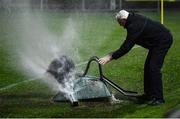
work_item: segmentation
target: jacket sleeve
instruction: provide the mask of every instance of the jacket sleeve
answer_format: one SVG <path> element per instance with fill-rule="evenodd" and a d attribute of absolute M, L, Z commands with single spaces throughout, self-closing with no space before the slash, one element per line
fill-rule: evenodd
<path fill-rule="evenodd" d="M 127 35 L 126 39 L 119 49 L 118 49 L 112 53 L 112 59 L 117 59 L 122 56 L 129 52 L 131 49 L 135 44 L 135 40 L 133 39 L 131 39 L 130 35 Z"/>

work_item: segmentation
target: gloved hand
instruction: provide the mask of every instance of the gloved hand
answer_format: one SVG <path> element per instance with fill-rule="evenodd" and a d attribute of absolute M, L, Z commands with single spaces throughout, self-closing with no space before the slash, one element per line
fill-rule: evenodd
<path fill-rule="evenodd" d="M 112 59 L 112 55 L 110 54 L 108 55 L 107 55 L 104 57 L 98 59 L 98 62 L 103 65 L 111 61 Z"/>

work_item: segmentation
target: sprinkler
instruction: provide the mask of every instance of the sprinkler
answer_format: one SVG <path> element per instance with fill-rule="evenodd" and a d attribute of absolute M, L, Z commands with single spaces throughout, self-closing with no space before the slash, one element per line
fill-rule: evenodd
<path fill-rule="evenodd" d="M 78 106 L 79 104 L 78 100 L 75 95 L 74 93 L 70 94 L 69 93 L 68 98 L 69 98 L 72 105 L 73 106 Z"/>

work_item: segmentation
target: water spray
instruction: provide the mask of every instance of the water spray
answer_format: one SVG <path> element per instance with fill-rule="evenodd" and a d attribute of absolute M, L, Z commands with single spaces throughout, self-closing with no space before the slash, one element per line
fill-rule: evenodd
<path fill-rule="evenodd" d="M 78 99 L 76 97 L 74 90 L 74 83 L 76 79 L 75 76 L 76 78 L 74 71 L 75 73 L 75 66 L 72 60 L 68 57 L 64 55 L 63 56 L 59 56 L 59 57 L 54 59 L 50 64 L 47 70 L 47 73 L 51 74 L 54 78 L 55 79 L 58 81 L 59 85 L 61 85 L 61 88 L 60 89 L 63 94 L 64 92 L 64 96 L 68 99 L 69 99 L 69 100 L 73 106 L 78 106 Z M 63 87 L 63 91 L 62 89 Z"/>
<path fill-rule="evenodd" d="M 78 100 L 75 94 L 76 93 L 72 93 L 68 95 L 68 99 L 69 99 L 73 107 L 74 106 L 78 106 L 79 104 Z"/>

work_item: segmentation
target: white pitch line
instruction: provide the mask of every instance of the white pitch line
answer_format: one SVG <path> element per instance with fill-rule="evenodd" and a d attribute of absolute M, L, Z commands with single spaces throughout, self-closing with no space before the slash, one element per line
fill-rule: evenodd
<path fill-rule="evenodd" d="M 89 61 L 86 61 L 82 62 L 78 64 L 75 65 L 76 67 L 87 64 L 88 62 Z"/>
<path fill-rule="evenodd" d="M 6 90 L 14 87 L 23 83 L 25 83 L 36 80 L 38 78 L 31 78 L 33 79 L 28 79 L 20 82 L 9 85 L 2 88 L 0 88 L 0 91 Z"/>
<path fill-rule="evenodd" d="M 131 49 L 135 49 L 141 47 L 137 45 L 136 45 Z"/>
<path fill-rule="evenodd" d="M 6 86 L 2 88 L 0 88 L 0 91 L 6 90 L 21 84 L 24 83 L 30 82 L 35 80 L 39 78 L 31 78 L 33 79 L 28 79 L 21 82 L 16 83 Z M 82 62 L 78 64 L 76 64 L 77 67 L 83 65 L 87 64 L 88 62 L 89 61 L 85 61 L 83 62 Z M 136 46 L 131 49 L 134 49 L 139 48 L 141 46 Z"/>

